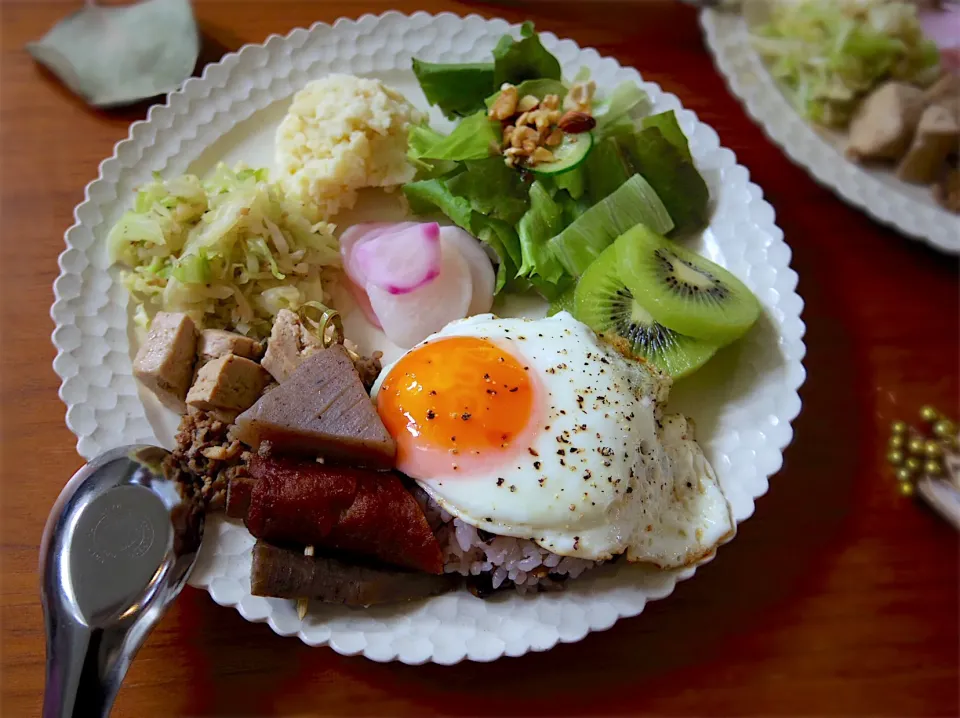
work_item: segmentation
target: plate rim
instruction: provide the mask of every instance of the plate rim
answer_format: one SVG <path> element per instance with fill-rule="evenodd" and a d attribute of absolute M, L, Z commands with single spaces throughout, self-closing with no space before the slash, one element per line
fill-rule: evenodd
<path fill-rule="evenodd" d="M 261 43 L 249 43 L 204 68 L 202 76 L 188 79 L 182 88 L 169 94 L 164 103 L 151 106 L 146 118 L 131 124 L 128 134 L 114 145 L 113 153 L 99 164 L 97 177 L 84 188 L 84 200 L 74 208 L 74 224 L 64 232 L 66 247 L 57 261 L 61 272 L 54 284 L 55 300 L 50 310 L 55 326 L 51 339 L 58 352 L 53 367 L 61 379 L 59 396 L 67 407 L 66 424 L 78 438 L 77 452 L 86 457 L 99 445 L 71 413 L 85 402 L 75 400 L 71 384 L 78 374 L 70 353 L 82 346 L 72 333 L 68 338 L 63 332 L 77 325 L 69 302 L 81 295 L 82 275 L 76 287 L 71 280 L 83 273 L 70 266 L 80 245 L 86 243 L 85 253 L 95 239 L 91 229 L 81 243 L 77 235 L 90 223 L 95 229 L 104 220 L 99 207 L 117 202 L 116 195 L 101 201 L 93 196 L 119 159 L 125 148 L 138 141 L 138 132 L 153 125 L 162 125 L 174 104 L 182 100 L 189 104 L 198 98 L 184 99 L 188 92 L 207 89 L 200 99 L 228 83 L 242 57 L 262 57 L 269 48 L 279 45 L 291 52 L 320 32 L 349 28 L 372 29 L 383 23 L 446 22 L 482 24 L 491 31 L 516 31 L 521 24 L 469 14 L 415 12 L 411 14 L 389 11 L 379 14 L 365 14 L 356 19 L 341 17 L 332 23 L 316 22 L 308 28 L 295 28 L 285 35 L 273 34 Z M 757 185 L 749 181 L 749 171 L 737 162 L 733 151 L 720 146 L 715 130 L 698 119 L 693 111 L 682 108 L 678 98 L 642 78 L 640 72 L 594 50 L 550 33 L 541 32 L 552 43 L 574 48 L 579 57 L 590 56 L 626 72 L 692 117 L 696 129 L 709 133 L 710 141 L 724 156 L 724 166 L 742 172 L 744 185 L 750 196 L 751 218 L 770 238 L 770 245 L 779 251 L 774 267 L 784 278 L 778 281 L 776 291 L 790 304 L 787 312 L 777 309 L 790 323 L 789 333 L 784 318 L 780 322 L 780 343 L 789 342 L 793 351 L 784 365 L 784 385 L 777 397 L 780 425 L 774 437 L 762 437 L 769 464 L 745 493 L 750 495 L 750 508 L 736 523 L 752 516 L 758 499 L 768 491 L 770 477 L 782 467 L 784 449 L 793 439 L 792 423 L 802 408 L 798 390 L 807 376 L 803 364 L 806 349 L 804 342 L 803 301 L 796 291 L 798 276 L 790 266 L 791 252 L 775 222 L 775 212 Z M 589 625 L 578 635 L 559 635 L 549 644 L 528 643 L 519 653 L 505 650 L 484 658 L 466 653 L 452 661 L 438 660 L 433 654 L 417 657 L 369 655 L 365 647 L 358 648 L 350 642 L 339 643 L 335 635 L 319 641 L 305 636 L 302 627 L 294 632 L 279 627 L 271 616 L 248 615 L 240 601 L 223 600 L 210 585 L 203 586 L 218 603 L 235 607 L 248 621 L 267 622 L 278 635 L 296 635 L 308 645 L 330 645 L 335 651 L 347 655 L 362 653 L 373 660 L 420 664 L 428 661 L 448 663 L 464 660 L 484 661 L 548 649 L 560 642 L 576 642 L 593 630 L 605 630 L 619 619 L 641 613 L 646 601 L 663 598 L 671 594 L 677 582 L 692 577 L 697 567 L 671 572 L 663 590 L 647 592 L 639 608 L 631 610 L 616 609 L 616 618 L 606 626 Z M 144 412 L 135 392 L 131 398 Z M 235 125 L 251 116 L 237 117 Z M 147 423 L 146 430 L 152 437 L 153 430 Z M 119 398 L 131 399 L 128 393 Z M 126 360 L 130 362 L 128 346 Z"/>
<path fill-rule="evenodd" d="M 727 87 L 766 136 L 795 164 L 804 169 L 819 184 L 829 189 L 843 201 L 861 210 L 881 224 L 896 230 L 902 235 L 948 254 L 960 254 L 960 218 L 939 207 L 925 205 L 888 186 L 863 168 L 844 158 L 805 121 L 783 95 L 757 54 L 742 38 L 746 33 L 743 16 L 728 10 L 705 7 L 698 16 L 710 54 Z M 785 121 L 783 112 L 784 106 L 790 111 Z"/>

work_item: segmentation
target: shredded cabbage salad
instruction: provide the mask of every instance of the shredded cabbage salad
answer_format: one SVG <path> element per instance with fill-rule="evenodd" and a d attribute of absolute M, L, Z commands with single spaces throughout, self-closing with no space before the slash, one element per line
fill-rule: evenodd
<path fill-rule="evenodd" d="M 846 127 L 860 99 L 882 81 L 893 79 L 925 86 L 936 79 L 939 69 L 939 53 L 935 43 L 925 37 L 914 4 L 889 0 L 782 0 L 772 5 L 768 23 L 753 30 L 753 42 L 775 78 L 783 84 L 795 105 L 807 119 L 827 126 Z"/>
<path fill-rule="evenodd" d="M 190 174 L 164 180 L 156 173 L 152 182 L 138 189 L 133 209 L 125 213 L 108 234 L 108 246 L 112 261 L 122 265 L 122 279 L 135 304 L 136 324 L 145 329 L 157 311 L 186 312 L 202 327 L 228 329 L 259 338 L 269 335 L 274 317 L 282 309 L 298 310 L 306 306 L 321 308 L 327 299 L 325 284 L 333 279 L 330 270 L 340 267 L 340 255 L 332 224 L 311 224 L 303 215 L 297 202 L 286 197 L 281 187 L 268 181 L 267 170 L 241 167 L 232 170 L 221 163 L 207 181 Z"/>

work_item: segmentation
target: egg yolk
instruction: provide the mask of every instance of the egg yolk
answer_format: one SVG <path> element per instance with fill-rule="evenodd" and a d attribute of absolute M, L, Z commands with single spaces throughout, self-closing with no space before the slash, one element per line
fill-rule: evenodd
<path fill-rule="evenodd" d="M 417 474 L 418 452 L 441 452 L 450 459 L 442 462 L 444 470 L 456 470 L 470 457 L 508 452 L 529 425 L 534 411 L 534 385 L 529 367 L 498 345 L 488 340 L 474 337 L 451 337 L 432 341 L 408 353 L 395 364 L 382 384 L 377 397 L 377 408 L 387 430 L 397 440 L 397 465 L 400 470 L 419 478 L 427 478 L 422 470 Z"/>

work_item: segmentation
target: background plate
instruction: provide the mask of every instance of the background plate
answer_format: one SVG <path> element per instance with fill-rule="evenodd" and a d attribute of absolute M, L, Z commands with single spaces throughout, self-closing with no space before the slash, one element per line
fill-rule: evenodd
<path fill-rule="evenodd" d="M 189 170 L 204 173 L 218 160 L 270 163 L 272 134 L 291 94 L 310 80 L 332 71 L 377 76 L 397 87 L 422 108 L 427 108 L 409 68 L 412 55 L 434 61 L 473 61 L 487 58 L 498 38 L 512 28 L 505 21 L 420 13 L 408 16 L 390 12 L 270 37 L 264 45 L 250 45 L 212 65 L 133 126 L 86 190 L 86 200 L 75 209 L 76 224 L 68 230 L 55 291 L 53 341 L 59 352 L 53 366 L 63 380 L 60 395 L 67 406 L 67 426 L 78 436 L 78 450 L 86 459 L 121 443 L 156 442 L 171 446 L 176 419 L 139 391 L 131 372 L 132 347 L 126 293 L 109 267 L 104 241 L 111 225 L 131 203 L 134 189 L 156 170 L 168 176 Z M 702 371 L 675 386 L 670 407 L 693 415 L 703 447 L 722 482 L 737 521 L 746 519 L 782 462 L 782 451 L 792 438 L 791 421 L 801 409 L 797 390 L 804 380 L 802 302 L 795 290 L 798 276 L 789 268 L 790 252 L 774 222 L 774 212 L 730 150 L 720 147 L 717 134 L 654 84 L 643 82 L 638 72 L 545 32 L 542 41 L 559 59 L 568 78 L 586 65 L 603 92 L 626 80 L 639 82 L 659 110 L 675 109 L 699 167 L 709 185 L 714 206 L 711 224 L 692 247 L 731 270 L 746 282 L 763 303 L 764 316 L 743 340 L 719 353 Z M 639 614 L 647 601 L 665 597 L 696 569 L 667 572 L 620 564 L 593 571 L 562 592 L 527 596 L 505 594 L 483 601 L 464 591 L 402 606 L 363 609 L 318 605 L 300 622 L 292 602 L 249 595 L 250 537 L 240 523 L 213 520 L 190 583 L 207 589 L 218 603 L 235 607 L 247 620 L 267 622 L 278 633 L 380 661 L 455 663 L 465 658 L 482 662 L 578 640 L 590 631 L 608 629 L 618 618 Z M 513 306 L 503 311 L 536 311 L 536 307 Z M 369 347 L 375 336 L 357 337 Z M 443 124 L 435 111 L 431 120 Z"/>
<path fill-rule="evenodd" d="M 839 133 L 817 130 L 801 117 L 780 90 L 750 43 L 746 22 L 739 13 L 706 8 L 700 15 L 708 46 L 714 57 L 716 66 L 726 80 L 731 92 L 741 100 L 748 112 L 768 136 L 797 164 L 805 168 L 821 184 L 828 187 L 849 203 L 862 209 L 877 220 L 947 253 L 960 254 L 960 218 L 939 206 L 933 198 L 929 187 L 912 185 L 899 181 L 891 170 L 867 169 L 846 159 L 843 153 L 844 139 Z"/>

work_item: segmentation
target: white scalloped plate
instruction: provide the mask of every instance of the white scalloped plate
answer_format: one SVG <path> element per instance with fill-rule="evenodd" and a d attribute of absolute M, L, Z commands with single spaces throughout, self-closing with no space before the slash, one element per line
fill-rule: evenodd
<path fill-rule="evenodd" d="M 63 380 L 60 395 L 67 406 L 67 425 L 78 436 L 78 450 L 86 459 L 117 445 L 145 442 L 172 443 L 173 419 L 140 393 L 132 376 L 127 297 L 108 265 L 104 241 L 110 226 L 130 204 L 134 188 L 156 170 L 170 175 L 190 170 L 204 173 L 216 159 L 271 163 L 270 139 L 290 95 L 310 79 L 332 71 L 377 75 L 397 87 L 421 107 L 427 107 L 409 68 L 412 54 L 432 61 L 473 61 L 488 57 L 497 39 L 512 27 L 502 20 L 417 13 L 410 17 L 390 12 L 274 36 L 262 45 L 250 45 L 214 64 L 131 127 L 129 139 L 119 143 L 75 212 L 76 224 L 68 230 L 55 291 L 53 342 L 59 351 L 53 366 Z M 789 268 L 790 252 L 774 222 L 774 212 L 731 151 L 720 147 L 717 134 L 655 85 L 642 82 L 638 72 L 545 32 L 543 43 L 558 56 L 568 77 L 585 64 L 603 90 L 627 79 L 640 83 L 660 110 L 675 109 L 716 205 L 710 225 L 693 247 L 734 272 L 750 286 L 764 304 L 764 317 L 744 339 L 721 353 L 695 376 L 676 385 L 670 406 L 696 418 L 700 439 L 721 480 L 738 522 L 747 518 L 782 462 L 782 451 L 792 438 L 790 423 L 801 408 L 797 390 L 804 380 L 802 301 L 795 291 L 798 276 Z M 502 595 L 483 601 L 464 591 L 406 605 L 359 610 L 320 604 L 299 622 L 292 602 L 251 596 L 249 586 L 251 538 L 242 525 L 214 519 L 208 527 L 201 558 L 190 582 L 207 589 L 216 602 L 235 607 L 249 621 L 266 621 L 277 633 L 379 661 L 454 663 L 463 659 L 485 661 L 582 639 L 589 631 L 608 629 L 618 618 L 639 614 L 647 601 L 670 595 L 676 582 L 693 576 L 694 569 L 666 572 L 625 565 L 604 567 L 570 584 L 567 591 L 532 596 Z"/>
<path fill-rule="evenodd" d="M 916 186 L 899 181 L 892 171 L 862 167 L 846 159 L 843 153 L 845 141 L 839 133 L 816 129 L 801 117 L 780 90 L 752 47 L 744 18 L 736 12 L 708 8 L 701 13 L 700 18 L 708 46 L 732 93 L 741 100 L 748 112 L 768 136 L 797 164 L 806 169 L 821 184 L 831 189 L 849 203 L 864 210 L 875 219 L 898 230 L 906 236 L 924 241 L 936 249 L 953 254 L 960 254 L 960 218 L 939 206 L 933 198 L 929 187 Z"/>

